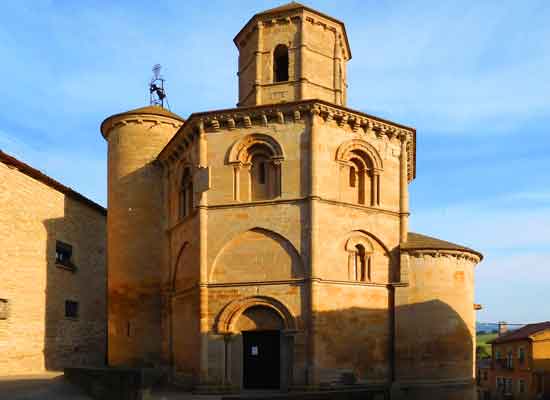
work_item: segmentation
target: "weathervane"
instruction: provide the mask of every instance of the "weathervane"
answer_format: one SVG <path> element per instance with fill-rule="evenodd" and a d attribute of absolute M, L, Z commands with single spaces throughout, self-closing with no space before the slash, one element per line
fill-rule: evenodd
<path fill-rule="evenodd" d="M 164 107 L 164 103 L 166 102 L 167 107 L 169 110 L 169 106 L 165 91 L 164 86 L 165 79 L 160 75 L 161 65 L 157 64 L 152 67 L 153 75 L 149 85 L 150 99 L 150 104 L 159 106 Z"/>

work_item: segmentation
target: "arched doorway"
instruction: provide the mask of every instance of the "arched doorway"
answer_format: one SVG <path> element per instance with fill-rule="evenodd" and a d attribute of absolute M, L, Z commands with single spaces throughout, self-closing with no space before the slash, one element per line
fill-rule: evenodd
<path fill-rule="evenodd" d="M 294 334 L 296 330 L 296 322 L 294 317 L 283 304 L 272 298 L 259 296 L 234 301 L 228 304 L 220 314 L 217 323 L 217 333 L 225 335 L 226 351 L 226 375 L 234 385 L 239 383 L 243 389 L 287 389 L 292 380 L 292 374 L 294 363 Z"/>
<path fill-rule="evenodd" d="M 281 318 L 273 309 L 263 306 L 254 306 L 245 310 L 238 319 L 236 326 L 236 330 L 241 332 L 242 336 L 243 347 L 243 387 L 246 389 L 279 389 L 281 385 L 281 333 L 284 328 L 284 324 Z"/>

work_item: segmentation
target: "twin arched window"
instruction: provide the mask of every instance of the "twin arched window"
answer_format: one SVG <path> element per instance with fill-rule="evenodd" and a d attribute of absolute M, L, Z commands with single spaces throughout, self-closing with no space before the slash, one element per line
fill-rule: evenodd
<path fill-rule="evenodd" d="M 340 165 L 340 199 L 346 202 L 359 204 L 369 206 L 380 206 L 380 173 L 382 170 L 382 160 L 377 151 L 373 146 L 361 139 L 354 139 L 342 144 L 337 151 L 336 158 Z"/>
<path fill-rule="evenodd" d="M 184 171 L 181 182 L 180 191 L 180 218 L 184 218 L 191 214 L 193 207 L 193 186 L 191 170 L 188 166 Z"/>
<path fill-rule="evenodd" d="M 289 80 L 289 56 L 288 47 L 280 43 L 275 49 L 273 55 L 273 78 L 274 82 L 283 82 Z"/>
<path fill-rule="evenodd" d="M 373 248 L 369 240 L 362 236 L 351 237 L 346 244 L 346 249 L 348 253 L 348 278 L 353 281 L 370 282 L 372 281 L 372 266 Z"/>
<path fill-rule="evenodd" d="M 360 204 L 375 205 L 376 201 L 374 197 L 373 188 L 374 188 L 373 181 L 374 174 L 372 162 L 368 156 L 359 151 L 353 151 L 349 163 L 349 186 L 352 190 L 352 201 Z"/>
<path fill-rule="evenodd" d="M 281 195 L 281 163 L 284 158 L 283 152 L 279 143 L 268 135 L 262 134 L 252 134 L 242 138 L 236 142 L 230 151 L 228 159 L 228 163 L 232 165 L 234 174 L 233 177 L 234 201 L 256 201 L 273 199 Z"/>

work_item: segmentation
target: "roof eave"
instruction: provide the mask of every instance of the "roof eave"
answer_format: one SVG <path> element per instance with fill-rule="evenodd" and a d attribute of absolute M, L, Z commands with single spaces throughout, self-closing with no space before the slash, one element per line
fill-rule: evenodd
<path fill-rule="evenodd" d="M 340 25 L 342 29 L 344 36 L 346 46 L 346 50 L 348 55 L 348 60 L 352 60 L 352 55 L 346 30 L 345 25 L 342 21 L 316 10 L 311 8 L 304 5 L 300 5 L 295 8 L 287 10 L 279 11 L 266 11 L 257 13 L 252 17 L 249 20 L 234 37 L 233 41 L 237 48 L 239 48 L 238 41 L 239 37 L 246 31 L 251 24 L 261 18 L 266 16 L 279 14 L 287 12 L 300 11 L 304 10 L 318 15 Z"/>

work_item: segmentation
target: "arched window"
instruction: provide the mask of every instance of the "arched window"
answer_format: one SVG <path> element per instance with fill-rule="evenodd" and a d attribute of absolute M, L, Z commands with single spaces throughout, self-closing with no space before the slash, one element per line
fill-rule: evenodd
<path fill-rule="evenodd" d="M 354 202 L 361 204 L 365 204 L 365 194 L 366 190 L 365 179 L 368 172 L 367 163 L 366 165 L 365 160 L 359 157 L 353 157 L 350 161 L 350 187 L 354 189 Z M 354 177 L 352 181 L 351 174 L 353 170 Z"/>
<path fill-rule="evenodd" d="M 264 200 L 272 198 L 276 195 L 276 167 L 270 160 L 270 151 L 266 146 L 260 145 L 254 145 L 249 149 L 250 155 L 250 173 L 251 195 L 251 200 Z"/>
<path fill-rule="evenodd" d="M 275 48 L 273 56 L 273 67 L 274 69 L 273 74 L 274 82 L 283 82 L 289 80 L 289 64 L 288 47 L 284 45 L 280 44 Z"/>
<path fill-rule="evenodd" d="M 187 217 L 191 213 L 193 206 L 193 192 L 192 177 L 191 173 L 190 168 L 186 168 L 183 175 L 180 188 L 180 218 Z"/>
<path fill-rule="evenodd" d="M 336 159 L 340 165 L 340 173 L 339 198 L 344 202 L 363 204 L 369 206 L 380 206 L 380 181 L 381 173 L 383 169 L 382 160 L 377 150 L 366 141 L 359 139 L 353 139 L 340 145 L 336 154 Z"/>
<path fill-rule="evenodd" d="M 284 157 L 283 151 L 279 143 L 269 136 L 264 134 L 252 134 L 242 138 L 233 145 L 228 156 L 228 164 L 233 165 L 233 193 L 235 201 L 252 201 L 267 200 L 275 198 L 281 195 L 281 185 L 282 181 L 281 172 L 281 168 Z"/>
<path fill-rule="evenodd" d="M 368 282 L 372 282 L 372 266 L 373 248 L 369 240 L 362 236 L 356 236 L 349 239 L 346 244 L 346 250 L 349 256 L 348 261 L 348 278 L 353 281 Z"/>
<path fill-rule="evenodd" d="M 356 245 L 355 260 L 355 269 L 356 277 L 355 275 L 356 280 L 366 281 L 367 273 L 366 268 L 365 249 L 363 245 L 359 244 Z"/>

